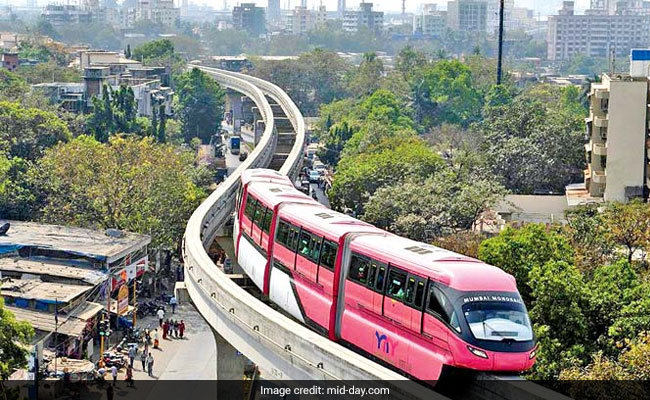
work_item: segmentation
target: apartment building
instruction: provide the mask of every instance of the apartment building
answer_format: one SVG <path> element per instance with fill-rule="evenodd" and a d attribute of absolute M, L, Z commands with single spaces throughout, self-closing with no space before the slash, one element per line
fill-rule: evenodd
<path fill-rule="evenodd" d="M 447 13 L 443 11 L 439 11 L 436 4 L 425 4 L 421 6 L 421 11 L 413 16 L 413 34 L 418 35 L 434 37 L 440 37 L 445 33 L 447 21 Z"/>
<path fill-rule="evenodd" d="M 302 35 L 306 34 L 314 28 L 316 24 L 316 17 L 313 12 L 305 7 L 297 6 L 287 18 L 287 23 L 286 27 L 287 31 L 295 35 Z"/>
<path fill-rule="evenodd" d="M 147 21 L 166 26 L 172 26 L 176 24 L 176 22 L 180 20 L 180 8 L 175 8 L 173 0 L 138 0 L 135 16 L 136 23 L 138 21 Z"/>
<path fill-rule="evenodd" d="M 582 54 L 592 57 L 607 58 L 613 52 L 619 57 L 627 55 L 632 48 L 642 48 L 650 46 L 650 15 L 643 11 L 645 2 L 617 2 L 613 12 L 611 3 L 604 0 L 594 0 L 591 5 L 598 8 L 591 8 L 582 15 L 575 14 L 574 1 L 564 1 L 563 6 L 557 15 L 548 17 L 548 59 L 553 60 L 566 60 L 578 54 Z"/>
<path fill-rule="evenodd" d="M 266 33 L 266 23 L 265 10 L 261 7 L 257 7 L 255 3 L 242 3 L 242 4 L 234 7 L 232 14 L 232 21 L 234 29 L 239 30 L 244 30 L 254 35 L 261 35 Z"/>
<path fill-rule="evenodd" d="M 346 10 L 346 0 L 338 0 L 337 3 L 337 12 L 339 17 L 342 18 L 343 18 Z"/>
<path fill-rule="evenodd" d="M 487 29 L 488 2 L 484 0 L 455 0 L 448 2 L 447 19 L 447 23 L 450 29 L 474 32 L 485 32 Z"/>
<path fill-rule="evenodd" d="M 281 0 L 268 0 L 267 14 L 269 21 L 277 22 L 280 21 L 282 15 L 281 6 Z"/>
<path fill-rule="evenodd" d="M 648 92 L 649 88 L 648 72 L 650 67 L 650 50 L 633 50 L 631 56 L 631 66 L 630 74 L 603 74 L 602 82 L 592 84 L 589 96 L 590 114 L 586 121 L 586 135 L 587 143 L 585 147 L 588 167 L 585 171 L 584 185 L 573 185 L 566 190 L 570 206 L 587 201 L 611 201 L 626 202 L 633 198 L 644 197 L 648 184 L 648 173 L 649 167 L 647 153 L 649 106 Z"/>
<path fill-rule="evenodd" d="M 343 21 L 343 30 L 349 32 L 356 32 L 362 29 L 366 29 L 377 32 L 381 32 L 383 30 L 384 18 L 384 13 L 375 11 L 373 9 L 373 3 L 364 3 L 366 2 L 360 4 L 359 9 L 352 11 L 345 11 Z"/>

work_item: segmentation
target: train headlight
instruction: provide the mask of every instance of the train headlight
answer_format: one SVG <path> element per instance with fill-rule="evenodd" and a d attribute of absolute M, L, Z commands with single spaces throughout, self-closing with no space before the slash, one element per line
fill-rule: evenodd
<path fill-rule="evenodd" d="M 530 353 L 529 356 L 529 360 L 531 360 L 535 358 L 536 357 L 537 349 L 539 348 L 535 347 Z"/>
<path fill-rule="evenodd" d="M 475 348 L 471 346 L 468 345 L 467 348 L 472 354 L 481 358 L 488 359 L 488 356 L 486 352 Z"/>

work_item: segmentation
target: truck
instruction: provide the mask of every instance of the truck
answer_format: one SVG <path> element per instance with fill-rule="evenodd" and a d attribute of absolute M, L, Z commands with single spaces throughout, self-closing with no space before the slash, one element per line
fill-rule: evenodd
<path fill-rule="evenodd" d="M 237 136 L 231 136 L 229 140 L 229 145 L 231 154 L 236 155 L 238 155 L 240 152 L 241 141 L 241 137 Z"/>

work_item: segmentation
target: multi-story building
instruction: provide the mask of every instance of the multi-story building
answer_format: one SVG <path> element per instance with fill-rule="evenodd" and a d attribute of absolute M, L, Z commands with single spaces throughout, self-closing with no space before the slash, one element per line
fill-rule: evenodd
<path fill-rule="evenodd" d="M 260 7 L 257 7 L 255 3 L 241 3 L 243 4 L 233 7 L 232 18 L 233 27 L 238 30 L 244 30 L 255 35 L 261 35 L 266 33 L 266 20 L 264 8 Z"/>
<path fill-rule="evenodd" d="M 282 15 L 281 8 L 281 0 L 269 0 L 268 3 L 267 12 L 267 16 L 269 20 L 269 21 L 276 22 L 280 21 Z"/>
<path fill-rule="evenodd" d="M 180 18 L 180 8 L 174 7 L 174 0 L 138 0 L 135 16 L 135 21 L 146 21 L 166 26 L 173 26 Z"/>
<path fill-rule="evenodd" d="M 321 27 L 325 26 L 327 22 L 328 18 L 328 16 L 326 6 L 321 4 L 318 8 L 316 12 L 316 26 Z"/>
<path fill-rule="evenodd" d="M 500 9 L 500 0 L 487 0 L 487 4 L 486 29 L 489 34 L 493 34 L 497 32 L 499 27 Z M 512 18 L 511 14 L 514 7 L 514 0 L 504 0 L 504 16 L 505 26 Z"/>
<path fill-rule="evenodd" d="M 413 34 L 434 37 L 441 37 L 444 33 L 446 29 L 446 19 L 447 17 L 446 12 L 438 11 L 436 4 L 424 4 L 421 8 L 421 12 L 413 16 Z"/>
<path fill-rule="evenodd" d="M 298 6 L 292 12 L 287 19 L 287 30 L 293 34 L 298 35 L 302 35 L 307 33 L 313 29 L 316 23 L 315 17 L 312 11 L 307 9 L 306 7 Z"/>
<path fill-rule="evenodd" d="M 600 7 L 587 10 L 583 16 L 575 14 L 574 1 L 565 1 L 562 8 L 557 15 L 548 17 L 548 59 L 553 60 L 566 60 L 578 54 L 582 54 L 592 57 L 608 58 L 612 52 L 619 56 L 625 56 L 633 48 L 650 47 L 650 16 L 642 12 L 643 8 L 627 7 L 636 5 L 623 2 L 617 2 L 615 12 L 611 11 L 611 3 L 604 0 L 594 0 L 591 5 Z"/>
<path fill-rule="evenodd" d="M 343 18 L 345 14 L 346 10 L 346 0 L 338 0 L 337 5 L 337 11 L 339 18 Z"/>
<path fill-rule="evenodd" d="M 456 0 L 448 2 L 447 25 L 453 30 L 457 30 L 473 32 L 485 32 L 487 29 L 487 23 L 488 3 L 484 0 Z"/>
<path fill-rule="evenodd" d="M 11 72 L 15 72 L 19 65 L 20 65 L 19 60 L 19 54 L 16 52 L 12 52 L 4 51 L 1 55 L 2 68 L 6 69 Z"/>
<path fill-rule="evenodd" d="M 630 74 L 603 74 L 601 82 L 592 84 L 589 96 L 590 114 L 586 121 L 587 128 L 585 149 L 588 167 L 585 171 L 584 185 L 572 185 L 567 190 L 569 205 L 587 201 L 611 201 L 626 202 L 633 198 L 639 198 L 645 196 L 648 185 L 648 173 L 650 169 L 648 162 L 648 131 L 647 122 L 650 115 L 648 93 L 649 88 L 648 69 L 650 65 L 650 50 L 632 50 Z"/>
<path fill-rule="evenodd" d="M 89 10 L 83 9 L 75 5 L 68 5 L 48 4 L 42 13 L 41 16 L 55 27 L 61 27 L 73 24 L 91 24 L 93 21 L 93 12 Z"/>
<path fill-rule="evenodd" d="M 362 29 L 367 29 L 375 32 L 379 32 L 383 30 L 384 18 L 384 13 L 382 12 L 373 11 L 373 3 L 364 3 L 366 2 L 360 4 L 359 9 L 355 11 L 347 11 L 344 13 L 343 26 L 343 30 L 349 32 L 356 32 Z"/>

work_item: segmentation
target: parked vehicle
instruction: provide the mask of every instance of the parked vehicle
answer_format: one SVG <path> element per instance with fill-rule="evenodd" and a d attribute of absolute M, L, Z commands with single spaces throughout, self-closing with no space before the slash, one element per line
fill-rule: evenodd
<path fill-rule="evenodd" d="M 231 136 L 229 140 L 229 145 L 231 153 L 231 154 L 236 155 L 240 153 L 241 139 L 239 136 Z"/>
<path fill-rule="evenodd" d="M 246 160 L 248 156 L 248 153 L 246 152 L 241 152 L 239 155 L 239 161 L 243 161 L 242 162 Z"/>
<path fill-rule="evenodd" d="M 309 182 L 312 183 L 317 183 L 320 181 L 321 177 L 320 173 L 316 170 L 313 170 L 309 172 Z"/>

